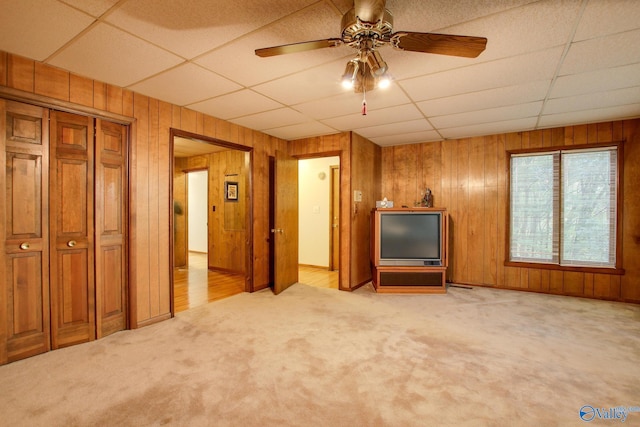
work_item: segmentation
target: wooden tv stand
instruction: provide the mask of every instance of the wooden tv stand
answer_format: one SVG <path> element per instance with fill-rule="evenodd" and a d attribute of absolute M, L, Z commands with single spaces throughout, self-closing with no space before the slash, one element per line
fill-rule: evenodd
<path fill-rule="evenodd" d="M 373 209 L 372 216 L 371 252 L 372 282 L 377 293 L 410 293 L 441 294 L 446 293 L 446 272 L 448 265 L 448 216 L 445 208 L 427 208 L 416 207 L 412 208 L 379 208 Z M 442 265 L 411 266 L 398 266 L 380 265 L 379 258 L 379 241 L 378 230 L 379 212 L 419 212 L 430 211 L 442 213 L 441 234 L 441 241 Z"/>

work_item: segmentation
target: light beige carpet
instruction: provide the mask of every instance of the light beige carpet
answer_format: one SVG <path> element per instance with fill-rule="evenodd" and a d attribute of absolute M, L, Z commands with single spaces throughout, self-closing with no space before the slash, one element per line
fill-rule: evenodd
<path fill-rule="evenodd" d="M 604 410 L 632 407 L 623 425 L 640 425 L 640 379 L 640 306 L 576 298 L 480 288 L 469 289 L 451 288 L 446 295 L 384 295 L 374 293 L 369 285 L 351 293 L 297 284 L 276 297 L 268 290 L 252 294 L 242 294 L 179 314 L 176 318 L 138 330 L 120 332 L 99 341 L 58 350 L 0 367 L 0 426 L 516 426 L 543 426 L 620 425 L 620 420 L 603 419 Z M 580 409 L 593 420 L 587 423 L 580 418 Z"/>

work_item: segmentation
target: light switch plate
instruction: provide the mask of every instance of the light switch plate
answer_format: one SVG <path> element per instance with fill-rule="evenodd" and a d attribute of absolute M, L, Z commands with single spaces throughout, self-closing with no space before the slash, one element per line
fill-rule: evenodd
<path fill-rule="evenodd" d="M 358 190 L 355 190 L 354 193 L 354 202 L 362 202 L 362 191 Z"/>

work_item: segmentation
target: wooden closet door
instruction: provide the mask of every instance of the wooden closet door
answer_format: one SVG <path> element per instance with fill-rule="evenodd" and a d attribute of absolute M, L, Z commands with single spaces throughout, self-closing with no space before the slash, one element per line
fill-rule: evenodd
<path fill-rule="evenodd" d="M 127 258 L 126 254 L 127 182 L 127 127 L 97 119 L 96 124 L 96 167 L 95 198 L 96 250 L 95 254 L 96 266 L 96 317 L 97 339 L 125 329 L 127 325 Z"/>
<path fill-rule="evenodd" d="M 0 99 L 0 186 L 0 251 L 3 257 L 0 267 L 0 364 L 6 363 L 48 351 L 50 347 L 49 326 L 48 210 L 48 193 L 47 189 L 48 171 L 48 151 L 47 147 L 48 133 L 47 123 L 48 111 L 42 108 Z"/>
<path fill-rule="evenodd" d="M 51 331 L 52 345 L 54 349 L 95 339 L 95 306 L 93 201 L 94 197 L 94 181 L 93 118 L 61 112 L 52 112 L 50 124 L 50 216 L 50 247 Z"/>

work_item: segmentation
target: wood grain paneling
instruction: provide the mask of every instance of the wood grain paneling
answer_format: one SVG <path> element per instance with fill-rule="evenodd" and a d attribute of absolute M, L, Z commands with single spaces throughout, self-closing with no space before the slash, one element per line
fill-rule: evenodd
<path fill-rule="evenodd" d="M 57 99 L 64 100 L 69 100 L 69 72 L 40 63 L 35 63 L 35 93 Z"/>
<path fill-rule="evenodd" d="M 7 75 L 8 71 L 7 68 L 8 54 L 5 52 L 0 51 L 0 85 L 5 86 L 7 86 Z"/>
<path fill-rule="evenodd" d="M 173 217 L 173 242 L 174 268 L 187 266 L 188 249 L 187 244 L 187 172 L 188 158 L 176 158 L 174 164 L 173 191 L 174 214 Z"/>
<path fill-rule="evenodd" d="M 35 71 L 35 62 L 16 55 L 8 55 L 7 86 L 16 89 L 31 93 L 34 92 Z M 42 74 L 38 77 L 42 79 L 49 80 L 47 76 Z"/>
<path fill-rule="evenodd" d="M 93 80 L 78 76 L 72 73 L 69 77 L 69 101 L 77 104 L 84 105 L 88 107 L 93 107 Z"/>
<path fill-rule="evenodd" d="M 246 241 L 247 237 L 246 223 L 247 207 L 250 201 L 248 191 L 248 177 L 249 153 L 237 150 L 226 150 L 208 155 L 209 172 L 209 205 L 217 207 L 214 212 L 212 208 L 208 210 L 209 235 L 208 240 L 209 267 L 221 270 L 239 273 L 244 273 L 246 269 L 245 262 L 247 251 Z M 227 200 L 225 196 L 225 182 L 233 182 L 238 184 L 238 201 Z"/>
<path fill-rule="evenodd" d="M 454 282 L 558 294 L 640 302 L 640 264 L 635 261 L 640 258 L 640 193 L 624 190 L 632 183 L 640 181 L 640 119 L 541 130 L 420 144 L 415 147 L 398 146 L 382 148 L 382 192 L 397 204 L 409 204 L 416 187 L 415 181 L 426 175 L 426 171 L 440 171 L 440 194 L 434 190 L 435 206 L 447 207 L 451 221 L 451 247 L 449 279 Z M 621 276 L 596 273 L 548 270 L 503 265 L 507 254 L 508 219 L 506 215 L 508 204 L 508 167 L 506 151 L 517 149 L 614 142 L 624 140 L 623 219 L 623 267 L 627 273 Z M 416 163 L 412 156 L 421 145 L 422 161 L 430 165 Z M 427 156 L 423 153 L 439 150 L 440 154 Z"/>

